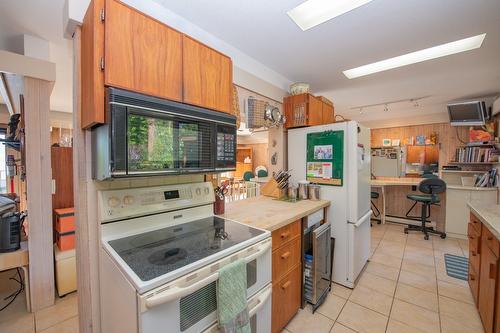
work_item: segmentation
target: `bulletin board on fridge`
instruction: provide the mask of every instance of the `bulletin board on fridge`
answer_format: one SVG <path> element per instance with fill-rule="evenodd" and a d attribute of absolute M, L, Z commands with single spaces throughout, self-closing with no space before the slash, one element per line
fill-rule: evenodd
<path fill-rule="evenodd" d="M 310 182 L 324 185 L 339 186 L 343 186 L 343 174 L 344 142 L 344 131 L 323 131 L 325 132 L 307 133 L 306 174 L 307 180 Z"/>

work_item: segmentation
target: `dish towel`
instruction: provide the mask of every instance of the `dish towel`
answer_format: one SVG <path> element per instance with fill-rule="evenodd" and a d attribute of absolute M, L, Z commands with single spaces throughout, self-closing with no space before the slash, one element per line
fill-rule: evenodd
<path fill-rule="evenodd" d="M 247 281 L 246 262 L 243 258 L 223 267 L 219 272 L 217 299 L 217 310 L 218 314 L 219 328 L 222 333 L 250 333 L 249 315 L 247 305 Z"/>

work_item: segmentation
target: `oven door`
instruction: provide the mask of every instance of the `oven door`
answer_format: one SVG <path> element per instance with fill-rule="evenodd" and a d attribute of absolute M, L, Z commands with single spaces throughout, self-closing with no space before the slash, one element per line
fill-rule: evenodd
<path fill-rule="evenodd" d="M 270 284 L 248 300 L 248 307 L 250 322 L 251 333 L 271 333 L 271 317 L 272 311 L 271 304 L 272 284 Z M 215 323 L 202 333 L 221 333 L 217 323 Z"/>
<path fill-rule="evenodd" d="M 217 322 L 217 288 L 218 270 L 225 265 L 239 258 L 244 258 L 247 262 L 247 297 L 252 297 L 265 287 L 271 283 L 271 239 L 269 238 L 248 248 L 207 266 L 196 272 L 167 284 L 138 297 L 139 307 L 139 331 L 143 333 L 149 333 L 164 332 L 167 327 L 169 332 L 176 332 L 195 333 L 201 332 Z"/>

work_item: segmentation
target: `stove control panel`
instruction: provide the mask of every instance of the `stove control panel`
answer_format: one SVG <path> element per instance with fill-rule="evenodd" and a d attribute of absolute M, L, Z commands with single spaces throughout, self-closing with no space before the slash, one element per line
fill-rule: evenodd
<path fill-rule="evenodd" d="M 111 190 L 100 191 L 99 196 L 101 222 L 106 222 L 145 215 L 175 210 L 207 204 L 212 204 L 214 200 L 214 193 L 212 184 L 208 182 L 203 183 L 180 184 L 129 189 Z"/>

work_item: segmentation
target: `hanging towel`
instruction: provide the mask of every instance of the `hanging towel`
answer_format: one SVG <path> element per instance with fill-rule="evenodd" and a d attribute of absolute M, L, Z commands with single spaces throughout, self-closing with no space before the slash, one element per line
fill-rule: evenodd
<path fill-rule="evenodd" d="M 246 262 L 243 258 L 225 266 L 219 272 L 217 299 L 217 307 L 219 326 L 221 333 L 250 333 L 249 315 L 247 305 L 247 281 Z"/>

